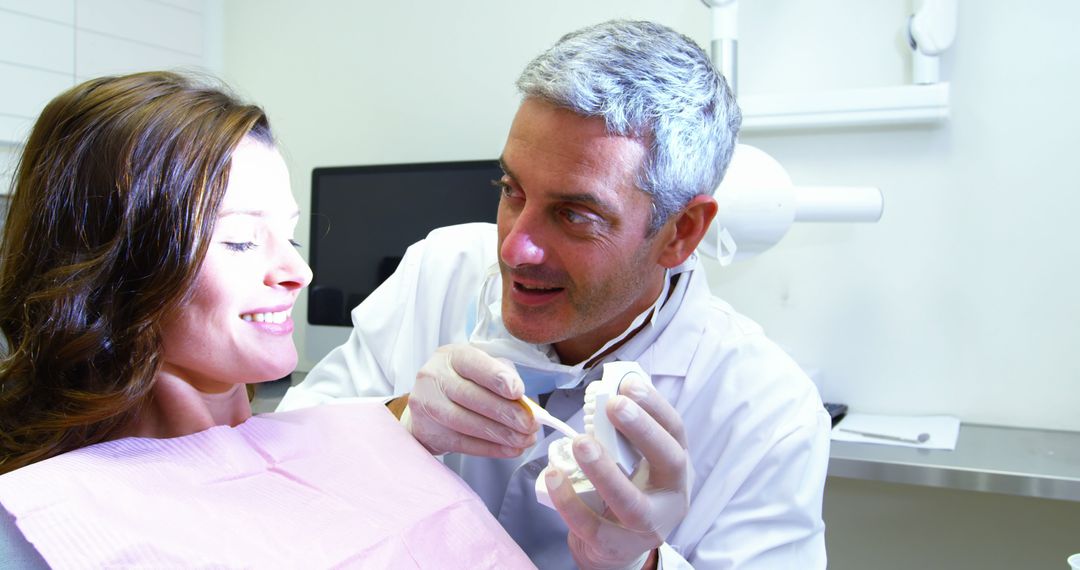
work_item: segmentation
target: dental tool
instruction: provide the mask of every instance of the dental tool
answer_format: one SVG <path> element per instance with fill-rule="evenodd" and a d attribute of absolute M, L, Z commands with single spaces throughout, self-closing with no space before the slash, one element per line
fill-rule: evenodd
<path fill-rule="evenodd" d="M 534 401 L 527 396 L 523 396 L 520 401 L 524 406 L 534 417 L 540 424 L 550 427 L 570 438 L 576 437 L 580 433 L 561 420 L 552 415 Z"/>
<path fill-rule="evenodd" d="M 930 435 L 925 432 L 918 434 L 916 438 L 911 438 L 887 434 L 874 433 L 842 428 L 838 428 L 841 431 L 858 435 L 865 437 L 902 442 L 920 444 L 930 440 Z"/>

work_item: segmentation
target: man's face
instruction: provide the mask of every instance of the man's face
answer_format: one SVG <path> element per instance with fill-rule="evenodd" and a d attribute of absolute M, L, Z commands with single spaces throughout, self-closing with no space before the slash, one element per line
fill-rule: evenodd
<path fill-rule="evenodd" d="M 498 214 L 499 254 L 503 288 L 502 317 L 507 330 L 519 339 L 538 344 L 554 344 L 563 363 L 579 363 L 626 329 L 634 318 L 654 302 L 662 286 L 663 268 L 658 264 L 659 240 L 645 238 L 653 207 L 650 196 L 636 187 L 636 177 L 647 151 L 640 140 L 608 134 L 601 118 L 587 118 L 532 98 L 524 100 L 513 121 L 501 159 L 505 173 L 500 182 L 502 193 Z"/>

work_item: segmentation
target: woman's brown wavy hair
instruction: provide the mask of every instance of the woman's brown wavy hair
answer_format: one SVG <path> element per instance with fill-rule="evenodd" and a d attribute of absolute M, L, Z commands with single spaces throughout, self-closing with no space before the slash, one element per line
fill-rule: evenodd
<path fill-rule="evenodd" d="M 147 400 L 161 357 L 160 325 L 188 299 L 205 254 L 228 179 L 231 154 L 246 135 L 273 145 L 267 118 L 260 107 L 244 104 L 222 90 L 174 73 L 152 72 L 90 80 L 59 95 L 43 109 L 25 145 L 15 178 L 0 253 L 0 327 L 8 347 L 0 363 L 0 474 L 84 446 L 116 438 Z"/>

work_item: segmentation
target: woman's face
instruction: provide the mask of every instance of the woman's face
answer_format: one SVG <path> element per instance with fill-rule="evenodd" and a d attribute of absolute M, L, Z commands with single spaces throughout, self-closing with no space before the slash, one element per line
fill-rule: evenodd
<path fill-rule="evenodd" d="M 298 359 L 292 337 L 293 327 L 292 310 L 299 291 L 311 281 L 312 273 L 298 252 L 293 237 L 300 212 L 291 192 L 287 167 L 277 150 L 247 137 L 232 154 L 231 173 L 212 237 L 191 298 L 163 328 L 163 373 L 176 375 L 204 393 L 224 392 L 238 383 L 258 382 L 280 378 L 293 371 Z"/>

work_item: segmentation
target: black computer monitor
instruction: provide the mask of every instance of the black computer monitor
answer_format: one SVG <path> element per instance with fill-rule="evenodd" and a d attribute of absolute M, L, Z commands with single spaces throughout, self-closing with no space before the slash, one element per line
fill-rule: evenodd
<path fill-rule="evenodd" d="M 495 222 L 500 192 L 491 183 L 503 176 L 497 160 L 470 161 L 317 168 L 312 171 L 312 217 L 310 242 L 310 261 L 314 277 L 308 292 L 308 323 L 314 325 L 351 326 L 349 312 L 395 270 L 408 246 L 423 238 L 434 228 L 469 222 Z"/>

